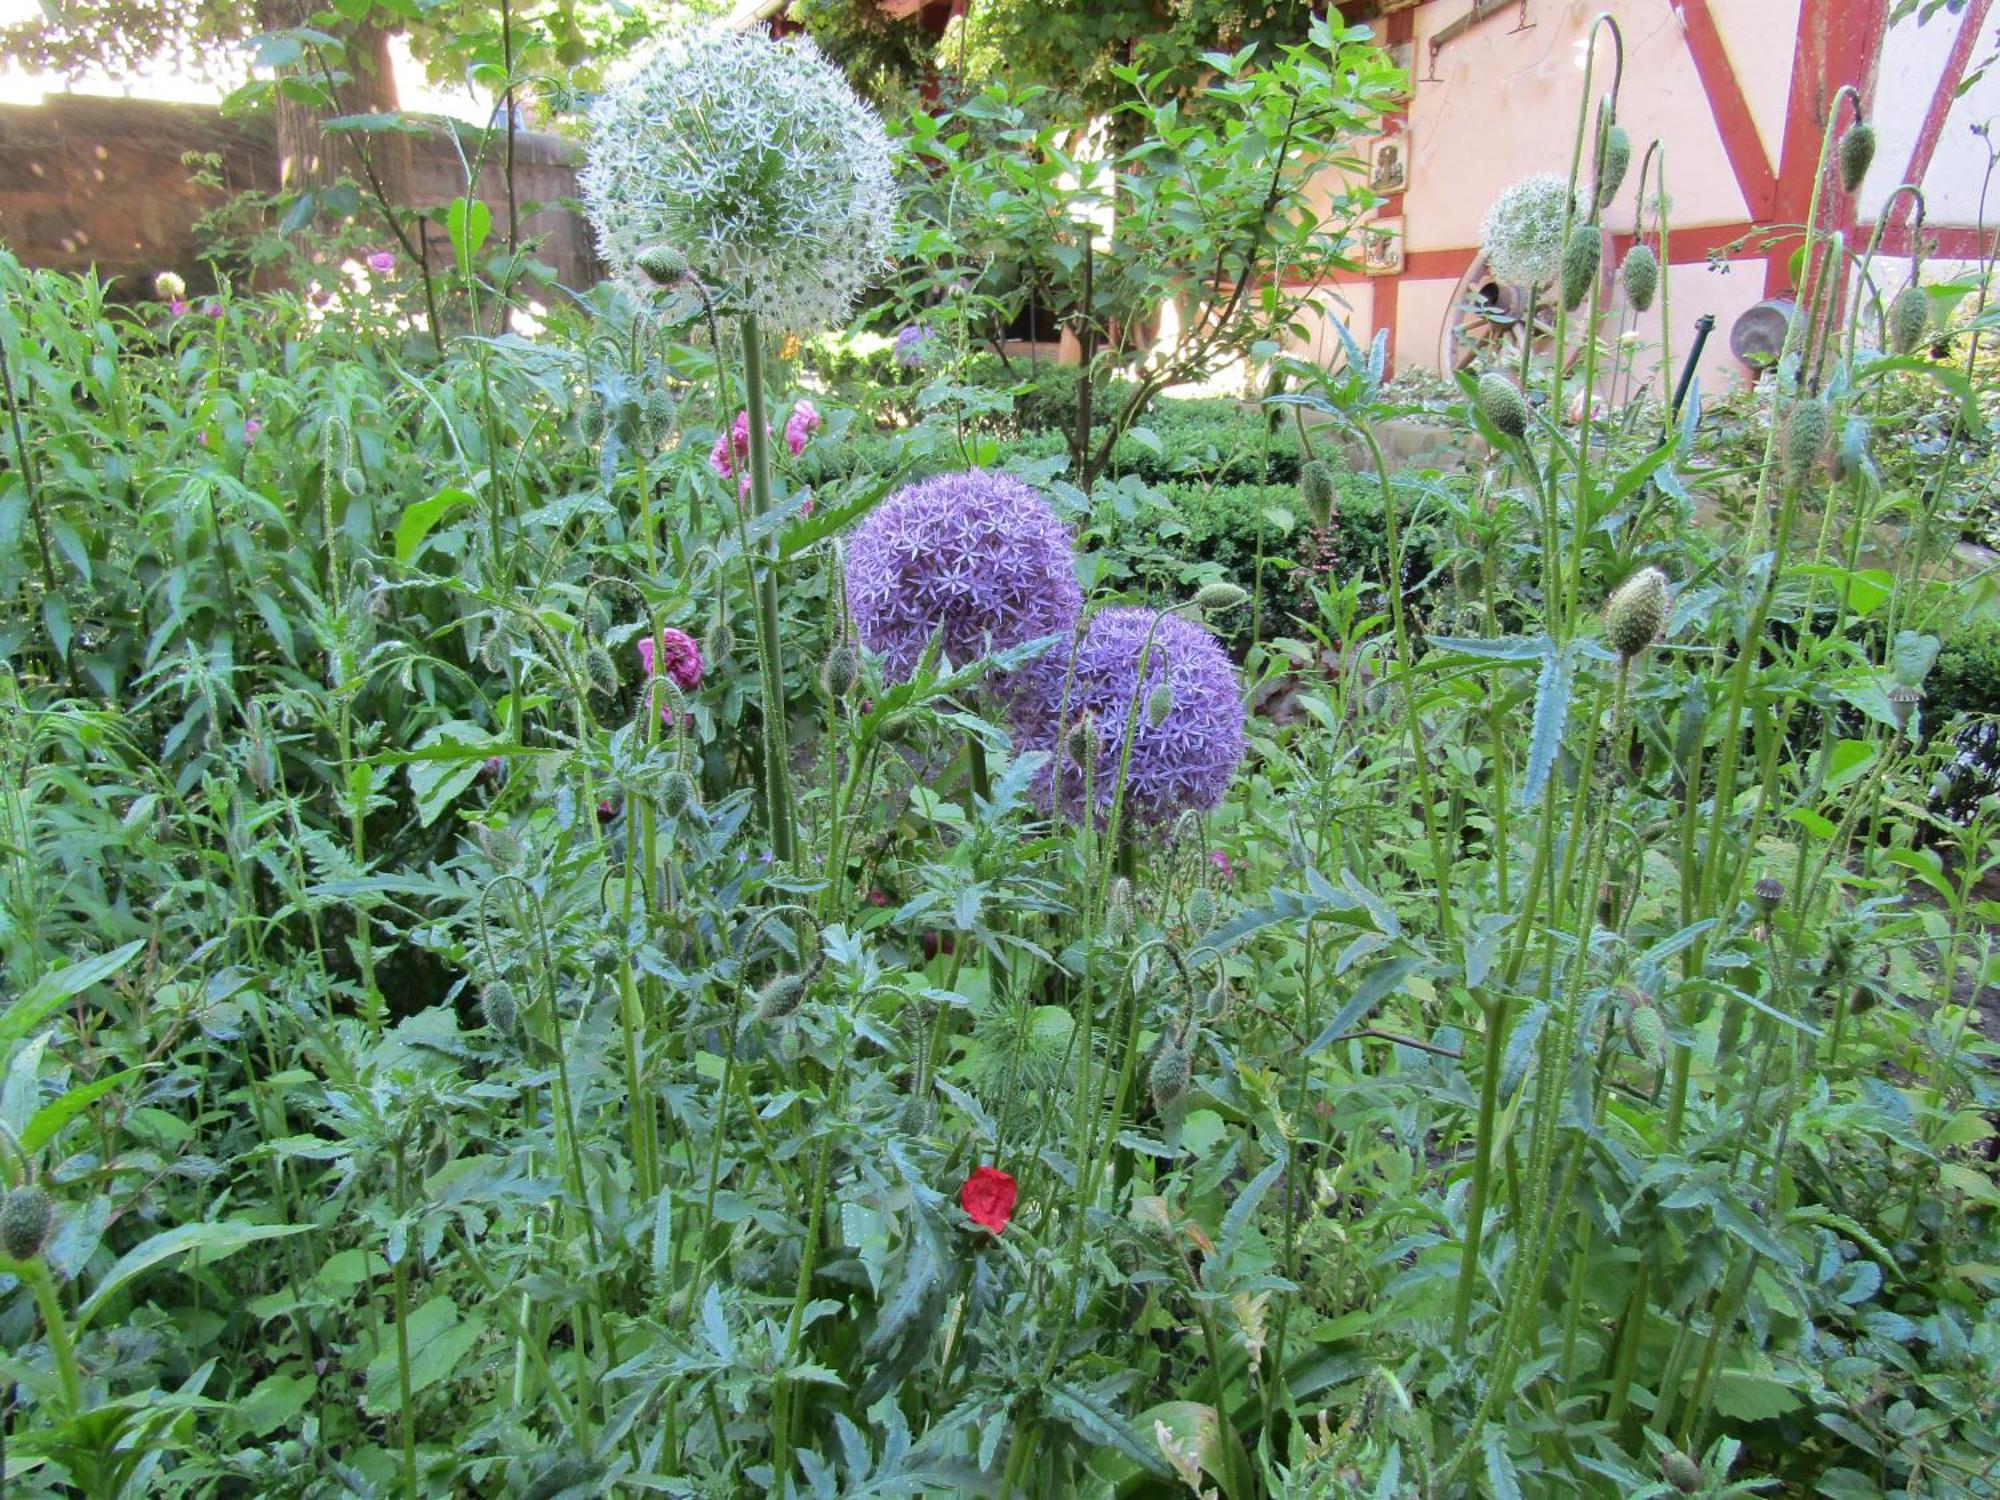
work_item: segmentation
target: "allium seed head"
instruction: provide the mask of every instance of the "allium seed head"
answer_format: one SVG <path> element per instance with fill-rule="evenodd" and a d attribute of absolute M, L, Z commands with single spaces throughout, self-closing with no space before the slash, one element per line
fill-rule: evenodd
<path fill-rule="evenodd" d="M 1644 312 L 1648 310 L 1654 298 L 1660 279 L 1660 266 L 1654 251 L 1643 243 L 1635 243 L 1627 253 L 1621 268 L 1621 277 L 1628 302 L 1636 311 Z"/>
<path fill-rule="evenodd" d="M 1073 651 L 1074 679 L 1069 685 L 1068 714 L 1088 716 L 1096 725 L 1094 771 L 1091 780 L 1097 818 L 1107 818 L 1113 802 L 1129 724 L 1133 726 L 1125 795 L 1126 814 L 1137 824 L 1159 828 L 1186 810 L 1206 811 L 1219 806 L 1245 750 L 1243 699 L 1235 668 L 1213 635 L 1202 625 L 1177 615 L 1136 608 L 1105 609 L 1092 617 Z M 1033 748 L 1054 750 L 1072 653 L 1059 650 L 1045 656 L 1025 673 L 1032 685 L 1018 700 L 1016 718 L 1023 742 Z M 1081 816 L 1086 775 L 1075 757 L 1063 756 L 1059 788 L 1054 759 L 1037 776 L 1037 791 L 1046 806 L 1058 803 L 1072 816 Z M 1145 705 L 1162 683 L 1171 687 L 1172 708 L 1162 723 L 1150 723 Z"/>
<path fill-rule="evenodd" d="M 1563 219 L 1573 204 L 1567 179 L 1554 173 L 1533 174 L 1507 190 L 1490 206 L 1481 228 L 1481 246 L 1494 279 L 1503 283 L 1549 285 L 1556 281 L 1563 265 Z"/>
<path fill-rule="evenodd" d="M 904 680 L 914 671 L 934 633 L 941 631 L 944 651 L 957 665 L 1049 635 L 1071 632 L 1083 606 L 1068 530 L 1036 492 L 1012 476 L 976 470 L 939 476 L 904 488 L 877 508 L 854 534 L 846 556 L 846 594 L 861 642 L 882 657 L 890 680 Z"/>
<path fill-rule="evenodd" d="M 1667 578 L 1659 569 L 1651 566 L 1641 569 L 1614 591 L 1605 608 L 1606 637 L 1622 660 L 1629 663 L 1661 636 L 1667 622 L 1670 601 Z"/>
<path fill-rule="evenodd" d="M 592 141 L 579 186 L 604 261 L 643 294 L 654 289 L 640 258 L 664 245 L 679 253 L 730 310 L 755 314 L 777 329 L 809 332 L 843 321 L 860 292 L 878 275 L 891 241 L 894 206 L 890 151 L 882 124 L 810 39 L 797 35 L 774 41 L 762 28 L 738 34 L 716 26 L 669 39 L 601 97 L 591 115 Z"/>
<path fill-rule="evenodd" d="M 1495 369 L 1481 375 L 1477 387 L 1477 402 L 1481 413 L 1490 424 L 1510 439 L 1519 440 L 1526 435 L 1529 419 L 1529 410 L 1522 392 L 1508 376 Z"/>

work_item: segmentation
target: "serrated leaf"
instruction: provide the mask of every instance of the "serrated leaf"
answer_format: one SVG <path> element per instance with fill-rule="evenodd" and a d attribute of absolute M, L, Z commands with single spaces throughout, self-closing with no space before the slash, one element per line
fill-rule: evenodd
<path fill-rule="evenodd" d="M 1088 1444 L 1110 1448 L 1151 1474 L 1164 1478 L 1170 1475 L 1170 1469 L 1154 1441 L 1140 1434 L 1135 1427 L 1094 1393 L 1065 1381 L 1052 1386 L 1047 1395 L 1046 1406 L 1049 1415 L 1062 1422 Z"/>
<path fill-rule="evenodd" d="M 1573 664 L 1567 651 L 1551 651 L 1544 658 L 1537 685 L 1527 761 L 1519 801 L 1524 808 L 1538 805 L 1545 791 L 1559 752 L 1569 712 L 1574 673 Z"/>

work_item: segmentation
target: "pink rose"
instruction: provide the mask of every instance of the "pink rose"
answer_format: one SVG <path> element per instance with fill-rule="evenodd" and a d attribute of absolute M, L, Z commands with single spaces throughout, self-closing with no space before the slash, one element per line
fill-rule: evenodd
<path fill-rule="evenodd" d="M 785 440 L 792 455 L 796 457 L 802 453 L 812 433 L 819 429 L 823 420 L 811 401 L 802 399 L 795 405 L 785 426 Z"/>

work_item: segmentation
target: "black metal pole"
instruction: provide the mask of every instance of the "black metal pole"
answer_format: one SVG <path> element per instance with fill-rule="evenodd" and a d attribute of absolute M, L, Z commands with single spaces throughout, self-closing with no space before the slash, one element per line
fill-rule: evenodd
<path fill-rule="evenodd" d="M 1693 380 L 1694 374 L 1707 340 L 1715 328 L 1715 315 L 1705 313 L 1699 317 L 1696 323 L 1693 344 L 1687 356 L 1673 397 L 1669 423 L 1669 428 L 1678 417 Z"/>

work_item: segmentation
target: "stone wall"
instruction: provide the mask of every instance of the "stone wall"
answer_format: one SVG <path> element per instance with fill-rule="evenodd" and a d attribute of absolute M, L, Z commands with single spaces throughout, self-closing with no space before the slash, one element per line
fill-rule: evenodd
<path fill-rule="evenodd" d="M 196 220 L 238 192 L 275 192 L 277 167 L 270 123 L 227 119 L 214 106 L 57 94 L 35 107 L 0 106 L 0 241 L 27 265 L 128 279 L 127 294 L 137 294 L 159 270 L 175 269 L 197 290 L 213 284 L 194 227 Z M 561 283 L 583 289 L 601 278 L 587 227 L 559 201 L 575 195 L 576 149 L 558 136 L 524 131 L 516 136 L 514 177 L 518 201 L 552 205 L 522 220 L 523 237 L 542 239 L 539 258 L 555 266 Z M 463 191 L 464 173 L 458 148 L 443 131 L 411 140 L 410 195 L 414 205 L 442 205 Z M 500 142 L 494 142 L 480 192 L 493 209 L 495 245 L 504 241 L 506 213 Z M 221 158 L 222 189 L 195 186 L 184 158 L 191 153 L 211 153 Z M 433 265 L 451 258 L 440 213 L 429 231 Z M 478 143 L 466 142 L 468 158 Z"/>

